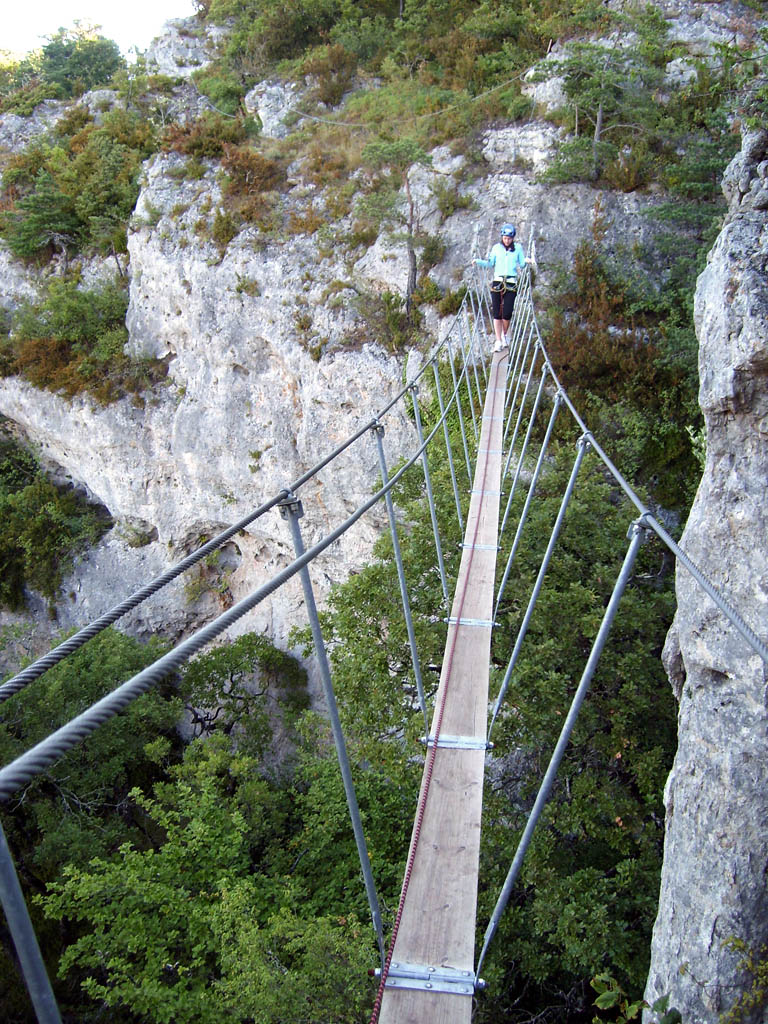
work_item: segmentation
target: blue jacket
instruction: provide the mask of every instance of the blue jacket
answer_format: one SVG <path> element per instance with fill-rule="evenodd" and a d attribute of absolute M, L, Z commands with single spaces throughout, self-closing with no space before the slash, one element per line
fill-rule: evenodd
<path fill-rule="evenodd" d="M 514 242 L 508 251 L 502 243 L 498 242 L 492 248 L 487 258 L 474 260 L 477 265 L 494 269 L 494 279 L 499 279 L 511 277 L 516 278 L 519 269 L 525 268 L 525 259 L 522 245 Z"/>

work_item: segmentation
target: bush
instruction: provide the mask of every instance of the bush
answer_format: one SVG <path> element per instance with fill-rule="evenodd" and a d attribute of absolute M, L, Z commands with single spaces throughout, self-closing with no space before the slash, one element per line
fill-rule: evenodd
<path fill-rule="evenodd" d="M 56 251 L 65 258 L 89 246 L 103 252 L 123 252 L 126 248 L 126 226 L 139 192 L 138 179 L 141 163 L 154 149 L 154 133 L 151 125 L 133 113 L 117 109 L 105 115 L 98 127 L 85 112 L 75 109 L 58 123 L 55 134 L 56 146 L 36 144 L 10 160 L 3 176 L 3 194 L 6 210 L 0 219 L 0 233 L 15 256 L 27 260 L 48 259 Z"/>
<path fill-rule="evenodd" d="M 65 97 L 75 96 L 101 85 L 107 84 L 118 69 L 124 65 L 117 43 L 100 36 L 90 37 L 79 30 L 71 31 L 60 29 L 43 48 L 40 63 L 40 73 L 43 81 L 59 87 Z"/>
<path fill-rule="evenodd" d="M 6 374 L 19 373 L 37 387 L 71 396 L 85 390 L 102 402 L 112 401 L 129 391 L 135 392 L 164 376 L 165 367 L 156 360 L 131 361 L 123 352 L 128 336 L 124 323 L 128 299 L 124 289 L 114 284 L 104 285 L 100 289 L 82 290 L 72 281 L 58 279 L 52 281 L 45 296 L 40 301 L 23 303 L 12 317 L 12 336 L 8 343 L 4 369 Z"/>
<path fill-rule="evenodd" d="M 225 117 L 217 113 L 205 112 L 198 120 L 186 125 L 173 124 L 166 131 L 162 141 L 162 148 L 166 151 L 175 151 L 187 156 L 198 158 L 218 159 L 223 155 L 226 144 L 241 144 L 246 138 L 245 128 L 241 120 Z"/>
<path fill-rule="evenodd" d="M 64 575 L 70 569 L 74 554 L 88 544 L 92 544 L 110 524 L 94 507 L 89 505 L 69 489 L 57 489 L 41 472 L 34 456 L 5 434 L 0 434 L 0 576 L 0 606 L 16 610 L 24 605 L 24 587 L 31 586 L 52 602 L 55 597 Z"/>

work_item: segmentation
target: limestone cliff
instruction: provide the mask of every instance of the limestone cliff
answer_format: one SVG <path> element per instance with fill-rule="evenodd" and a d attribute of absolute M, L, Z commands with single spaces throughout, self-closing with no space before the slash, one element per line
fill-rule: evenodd
<path fill-rule="evenodd" d="M 681 566 L 677 579 L 678 613 L 665 650 L 666 663 L 679 703 L 679 747 L 666 790 L 667 819 L 664 865 L 647 995 L 649 1002 L 668 992 L 687 1024 L 715 1024 L 749 986 L 750 977 L 739 969 L 739 955 L 726 945 L 734 937 L 756 952 L 768 941 L 768 785 L 768 718 L 766 669 Z M 746 134 L 741 152 L 729 166 L 724 184 L 730 212 L 696 288 L 696 323 L 700 346 L 700 404 L 707 422 L 707 453 L 704 473 L 681 545 L 762 637 L 768 603 L 768 510 L 765 502 L 768 462 L 768 132 Z M 742 1017 L 745 1024 L 765 1022 L 767 1009 L 759 1006 Z"/>

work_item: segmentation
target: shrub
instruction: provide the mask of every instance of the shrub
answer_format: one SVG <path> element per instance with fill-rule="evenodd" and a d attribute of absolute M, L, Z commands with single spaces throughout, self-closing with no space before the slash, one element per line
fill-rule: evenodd
<path fill-rule="evenodd" d="M 312 93 L 314 99 L 329 106 L 336 106 L 341 100 L 353 76 L 357 63 L 354 55 L 337 43 L 314 51 L 301 65 L 304 73 L 313 77 L 315 83 Z"/>
<path fill-rule="evenodd" d="M 217 113 L 205 112 L 198 120 L 186 125 L 173 124 L 166 131 L 162 141 L 162 148 L 166 151 L 175 151 L 187 156 L 199 159 L 210 158 L 216 159 L 222 157 L 226 144 L 239 144 L 245 140 L 245 129 L 241 120 L 221 116 Z"/>
<path fill-rule="evenodd" d="M 126 248 L 126 226 L 139 192 L 138 179 L 141 163 L 154 149 L 154 133 L 151 125 L 133 113 L 117 110 L 107 113 L 99 126 L 95 125 L 88 114 L 75 109 L 58 123 L 55 134 L 56 146 L 37 144 L 11 159 L 3 175 L 3 194 L 6 210 L 0 219 L 0 233 L 15 256 L 27 260 L 45 260 L 58 251 L 66 259 L 72 253 L 89 246 L 103 252 L 123 252 Z"/>
<path fill-rule="evenodd" d="M 89 37 L 81 30 L 72 31 L 60 29 L 43 48 L 40 61 L 40 71 L 43 81 L 58 86 L 66 97 L 77 95 L 109 82 L 115 72 L 124 64 L 117 44 L 101 36 Z"/>
<path fill-rule="evenodd" d="M 52 602 L 76 552 L 97 539 L 110 523 L 93 507 L 87 504 L 71 490 L 56 488 L 41 472 L 34 456 L 5 434 L 0 434 L 0 563 L 0 605 L 14 610 L 24 605 L 24 588 L 31 585 Z"/>
<path fill-rule="evenodd" d="M 109 402 L 128 392 L 135 392 L 164 376 L 166 367 L 157 360 L 132 361 L 123 352 L 128 336 L 124 324 L 127 301 L 126 291 L 115 284 L 105 285 L 98 289 L 82 290 L 72 281 L 58 279 L 52 281 L 45 296 L 40 301 L 23 303 L 12 317 L 12 334 L 5 362 L 5 373 L 19 373 L 36 386 L 70 395 L 86 390 L 101 402 Z"/>

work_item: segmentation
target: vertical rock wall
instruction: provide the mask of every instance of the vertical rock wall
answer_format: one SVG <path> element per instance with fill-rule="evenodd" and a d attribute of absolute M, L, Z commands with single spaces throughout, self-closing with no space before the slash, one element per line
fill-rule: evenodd
<path fill-rule="evenodd" d="M 668 992 L 686 1024 L 716 1024 L 750 986 L 750 976 L 739 968 L 739 956 L 726 945 L 734 937 L 756 950 L 768 941 L 768 721 L 766 668 L 681 566 L 677 578 L 678 613 L 665 649 L 666 666 L 679 701 L 679 747 L 666 789 L 667 827 L 659 911 L 654 931 L 651 968 L 646 995 L 649 1002 Z M 741 152 L 728 168 L 723 186 L 731 208 L 696 290 L 696 324 L 700 345 L 700 401 L 707 427 L 707 455 L 704 473 L 681 545 L 764 640 L 768 637 L 766 610 L 768 599 L 768 168 L 768 132 L 754 132 L 745 136 Z M 768 1007 L 755 1007 L 743 1013 L 742 1024 L 761 1024 L 768 1019 Z"/>

